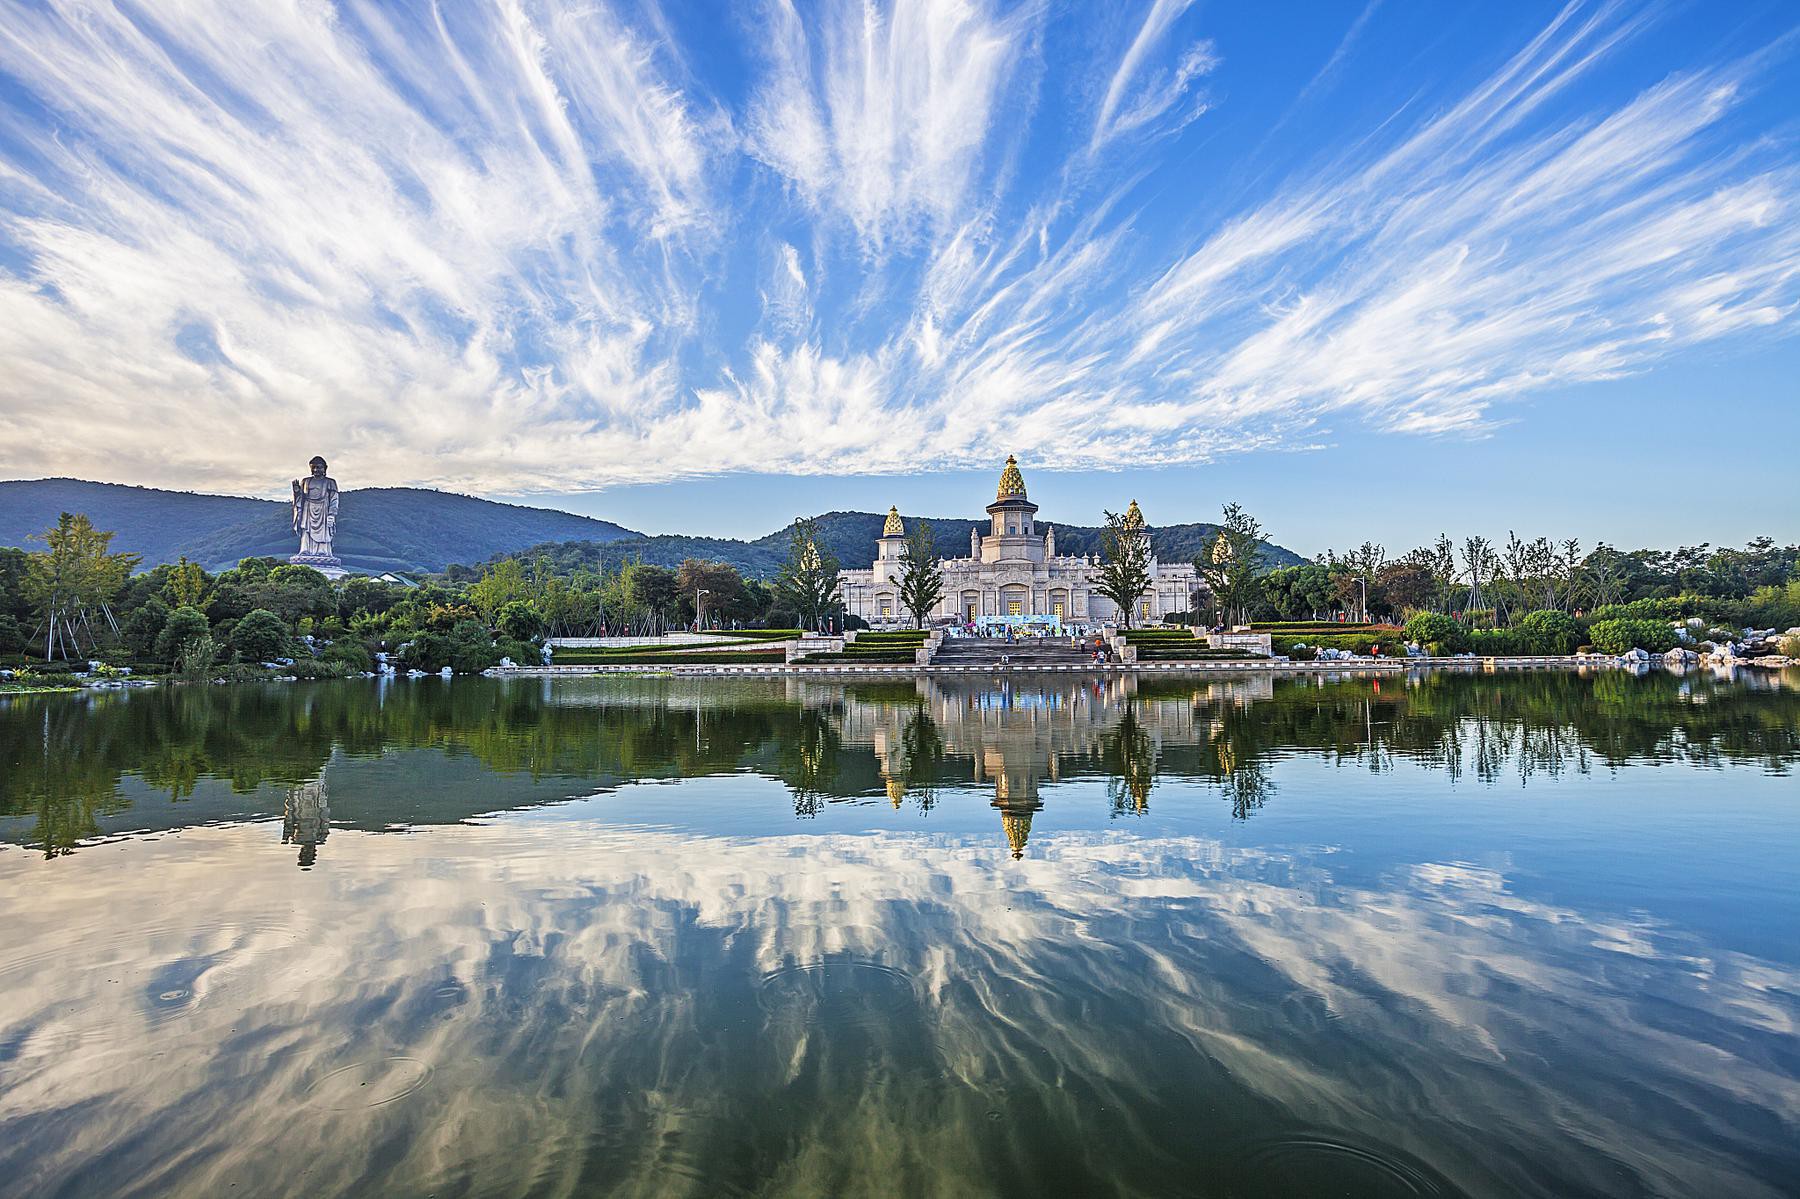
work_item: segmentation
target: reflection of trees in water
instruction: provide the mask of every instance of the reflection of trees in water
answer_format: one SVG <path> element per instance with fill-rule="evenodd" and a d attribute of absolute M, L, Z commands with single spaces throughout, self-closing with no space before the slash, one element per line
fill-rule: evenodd
<path fill-rule="evenodd" d="M 929 684 L 956 702 L 925 704 L 918 685 L 793 687 L 777 680 L 602 680 L 561 682 L 461 679 L 388 685 L 358 682 L 222 687 L 181 686 L 108 694 L 19 696 L 0 701 L 0 816 L 31 822 L 9 834 L 54 854 L 99 834 L 105 820 L 129 805 L 120 784 L 129 775 L 179 802 L 210 781 L 243 795 L 318 779 L 334 756 L 353 759 L 421 747 L 470 758 L 497 776 L 570 781 L 569 795 L 621 781 L 756 772 L 786 783 L 802 816 L 834 798 L 897 790 L 929 809 L 941 787 L 982 782 L 976 758 L 986 742 L 984 684 Z M 1042 735 L 1009 741 L 1004 753 L 1037 755 L 1026 774 L 1053 778 L 1104 777 L 1115 811 L 1143 810 L 1157 774 L 1211 781 L 1241 817 L 1265 803 L 1273 791 L 1269 763 L 1283 754 L 1309 754 L 1379 772 L 1407 763 L 1489 783 L 1659 761 L 1751 764 L 1784 774 L 1800 756 L 1800 689 L 1766 675 L 1724 682 L 1709 675 L 1601 673 L 1426 674 L 1413 679 L 1282 680 L 1263 694 L 1210 681 L 1159 677 L 1109 689 L 1086 679 L 1050 680 L 1029 696 L 1015 688 L 1005 709 L 1029 717 L 1023 698 L 1040 705 Z M 475 811 L 423 794 L 409 798 L 408 821 L 462 820 Z M 879 761 L 867 730 L 880 727 L 888 739 Z"/>
<path fill-rule="evenodd" d="M 798 709 L 797 718 L 777 741 L 781 778 L 792 789 L 796 816 L 813 817 L 836 792 L 831 785 L 839 775 L 842 740 L 836 724 L 824 710 L 805 707 Z"/>
<path fill-rule="evenodd" d="M 904 765 L 901 777 L 905 790 L 921 812 L 929 812 L 936 802 L 936 788 L 946 755 L 943 739 L 925 704 L 915 702 L 915 707 L 906 720 L 901 737 L 901 747 Z"/>
<path fill-rule="evenodd" d="M 1129 813 L 1143 815 L 1148 809 L 1148 799 L 1156 774 L 1155 746 L 1131 702 L 1127 701 L 1124 712 L 1116 728 L 1107 739 L 1102 756 L 1107 775 L 1107 790 L 1114 818 Z"/>

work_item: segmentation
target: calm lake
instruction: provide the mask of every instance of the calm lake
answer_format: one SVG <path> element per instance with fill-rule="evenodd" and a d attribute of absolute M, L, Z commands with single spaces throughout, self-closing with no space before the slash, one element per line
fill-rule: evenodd
<path fill-rule="evenodd" d="M 11 1195 L 1089 1195 L 1800 1195 L 1800 675 L 1654 672 L 1328 679 L 1011 677 L 869 683 L 605 678 L 361 682 L 0 698 L 0 1189 Z"/>

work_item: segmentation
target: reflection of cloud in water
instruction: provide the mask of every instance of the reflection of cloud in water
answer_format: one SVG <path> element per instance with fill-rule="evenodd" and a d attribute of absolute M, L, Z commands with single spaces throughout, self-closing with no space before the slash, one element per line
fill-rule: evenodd
<path fill-rule="evenodd" d="M 1186 837 L 1041 836 L 1024 864 L 995 859 L 990 842 L 893 835 L 734 839 L 504 822 L 398 838 L 362 836 L 331 873 L 293 871 L 256 828 L 208 829 L 126 847 L 136 869 L 72 858 L 56 871 L 0 875 L 11 946 L 61 945 L 59 954 L 1 959 L 0 1169 L 32 1188 L 147 1194 L 167 1189 L 515 1193 L 714 1194 L 760 1188 L 808 1193 L 1063 1192 L 1097 1184 L 1179 1191 L 1249 1146 L 1321 1131 L 1348 1145 L 1388 1146 L 1475 1193 L 1615 1192 L 1769 1194 L 1796 1159 L 1772 1160 L 1769 1147 L 1800 1134 L 1795 1040 L 1800 977 L 1786 967 L 1702 949 L 1682 932 L 1648 921 L 1598 919 L 1514 896 L 1499 873 L 1452 863 L 1405 868 L 1372 889 L 1337 884 L 1328 856 L 1285 856 Z M 345 1080 L 372 1079 L 386 1102 L 342 1111 Z M 146 989 L 172 976 L 193 993 L 171 1012 Z M 106 910 L 84 902 L 100 868 L 109 869 Z"/>

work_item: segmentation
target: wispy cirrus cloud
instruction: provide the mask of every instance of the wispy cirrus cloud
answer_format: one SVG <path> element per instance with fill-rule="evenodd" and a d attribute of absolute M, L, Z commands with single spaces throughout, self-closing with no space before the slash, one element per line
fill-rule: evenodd
<path fill-rule="evenodd" d="M 1245 447 L 1305 443 L 1343 419 L 1402 434 L 1482 431 L 1519 395 L 1642 370 L 1688 345 L 1791 324 L 1800 295 L 1800 162 L 1751 112 L 1764 63 L 1699 61 L 1637 88 L 1595 84 L 1645 26 L 1636 10 L 1572 4 L 1495 67 L 1346 135 L 1258 195 L 1190 210 L 1156 200 L 1201 185 L 1183 131 L 1232 117 L 1229 87 L 1207 96 L 1233 49 L 1204 28 L 1206 10 L 1158 0 L 1100 37 L 1080 11 L 941 0 L 810 6 L 774 0 L 738 32 L 754 35 L 737 83 L 717 75 L 721 45 L 669 15 L 593 1 L 517 0 L 454 6 L 203 4 L 153 14 L 116 5 L 0 3 L 0 372 L 0 473 L 65 473 L 264 490 L 301 448 L 329 450 L 357 480 L 514 491 L 572 489 L 730 471 L 887 472 L 989 461 L 998 442 L 1051 466 L 1204 461 Z M 1369 8 L 1354 32 L 1363 47 L 1387 11 Z M 1340 46 L 1328 69 L 1346 79 L 1358 58 Z"/>

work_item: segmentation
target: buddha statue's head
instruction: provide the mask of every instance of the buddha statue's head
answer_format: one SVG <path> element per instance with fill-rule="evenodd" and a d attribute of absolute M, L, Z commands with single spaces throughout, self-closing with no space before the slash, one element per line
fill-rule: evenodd
<path fill-rule="evenodd" d="M 314 456 L 309 463 L 311 475 L 314 477 L 325 477 L 327 470 L 327 462 L 322 456 Z"/>

